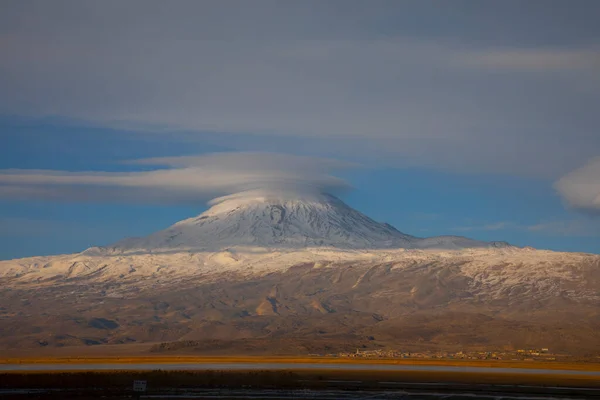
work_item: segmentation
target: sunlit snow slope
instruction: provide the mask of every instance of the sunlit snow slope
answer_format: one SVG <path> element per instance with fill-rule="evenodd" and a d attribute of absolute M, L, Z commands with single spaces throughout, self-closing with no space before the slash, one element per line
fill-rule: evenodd
<path fill-rule="evenodd" d="M 234 246 L 249 246 L 282 248 L 333 247 L 343 249 L 435 248 L 450 249 L 481 247 L 503 247 L 508 245 L 502 242 L 487 243 L 456 236 L 446 236 L 422 239 L 400 232 L 389 224 L 379 223 L 351 208 L 334 196 L 324 194 L 306 195 L 279 193 L 262 193 L 250 192 L 226 197 L 214 202 L 214 206 L 199 216 L 181 221 L 166 229 L 146 237 L 126 239 L 100 251 L 113 253 L 152 252 L 183 250 L 215 251 Z"/>

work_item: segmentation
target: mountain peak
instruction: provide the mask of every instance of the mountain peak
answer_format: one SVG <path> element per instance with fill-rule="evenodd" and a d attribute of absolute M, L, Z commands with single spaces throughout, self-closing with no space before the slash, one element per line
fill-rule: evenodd
<path fill-rule="evenodd" d="M 225 214 L 237 209 L 253 207 L 268 206 L 294 207 L 301 203 L 317 208 L 321 208 L 330 203 L 343 203 L 337 197 L 327 194 L 314 192 L 297 192 L 285 190 L 252 190 L 221 197 L 214 199 L 208 203 L 212 207 L 201 215 L 203 216 Z"/>
<path fill-rule="evenodd" d="M 124 239 L 110 248 L 120 252 L 129 252 L 177 250 L 202 250 L 215 251 L 225 248 L 237 246 L 248 246 L 282 248 L 328 247 L 345 248 L 381 248 L 404 247 L 415 237 L 404 234 L 387 224 L 379 223 L 350 207 L 334 196 L 327 194 L 253 191 L 220 198 L 211 202 L 212 207 L 198 216 L 181 221 L 164 230 L 143 238 Z"/>
<path fill-rule="evenodd" d="M 164 230 L 142 238 L 124 239 L 105 250 L 118 253 L 131 253 L 181 251 L 215 251 L 238 246 L 289 249 L 298 249 L 310 247 L 331 247 L 345 249 L 433 248 L 454 249 L 477 247 L 498 247 L 497 243 L 482 242 L 460 237 L 439 237 L 422 239 L 401 232 L 389 224 L 377 222 L 349 206 L 333 195 L 321 193 L 282 191 L 249 191 L 219 198 L 209 203 L 212 207 L 198 216 L 181 221 Z"/>

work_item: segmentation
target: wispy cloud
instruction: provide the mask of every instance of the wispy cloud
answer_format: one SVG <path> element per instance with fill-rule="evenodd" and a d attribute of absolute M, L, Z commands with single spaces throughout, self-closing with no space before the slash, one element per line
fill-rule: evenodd
<path fill-rule="evenodd" d="M 453 228 L 454 231 L 464 232 L 477 231 L 494 231 L 512 229 L 518 228 L 518 225 L 512 222 L 508 222 L 502 221 L 503 222 L 488 223 L 488 224 L 469 226 L 461 226 Z"/>
<path fill-rule="evenodd" d="M 13 237 L 17 236 L 34 237 L 47 235 L 57 231 L 57 227 L 60 226 L 64 228 L 67 227 L 81 229 L 81 226 L 77 226 L 74 224 L 66 223 L 63 221 L 56 221 L 40 219 L 9 217 L 0 217 L 0 236 Z"/>
<path fill-rule="evenodd" d="M 453 228 L 452 230 L 459 232 L 504 231 L 521 231 L 537 233 L 543 235 L 573 237 L 593 237 L 600 236 L 600 220 L 596 220 L 587 218 L 574 218 L 562 220 L 549 220 L 531 224 L 524 224 L 515 222 L 507 221 L 496 222 L 478 225 L 465 225 Z"/>
<path fill-rule="evenodd" d="M 542 222 L 538 224 L 532 225 L 527 227 L 527 230 L 544 234 L 563 236 L 572 236 L 593 237 L 600 236 L 600 220 L 581 219 L 553 221 Z"/>
<path fill-rule="evenodd" d="M 197 157 L 178 157 L 146 159 L 134 161 L 134 163 L 167 166 L 150 171 L 132 172 L 77 172 L 38 170 L 0 170 L 0 198 L 44 199 L 66 201 L 109 201 L 177 203 L 207 200 L 214 197 L 252 190 L 263 189 L 291 190 L 305 192 L 339 191 L 350 187 L 344 180 L 330 174 L 337 170 L 351 166 L 346 162 L 320 158 L 267 153 L 216 153 Z"/>
<path fill-rule="evenodd" d="M 583 166 L 569 173 L 558 180 L 554 185 L 555 188 L 569 206 L 581 211 L 597 214 L 600 213 L 600 157 L 589 161 Z"/>
<path fill-rule="evenodd" d="M 578 49 L 566 48 L 534 48 L 522 49 L 516 48 L 483 50 L 479 51 L 465 53 L 459 62 L 463 65 L 478 68 L 484 68 L 504 70 L 539 72 L 556 71 L 588 71 L 596 73 L 600 67 L 600 47 L 591 47 Z"/>
<path fill-rule="evenodd" d="M 117 222 L 113 221 L 110 225 L 104 225 L 100 223 L 89 224 L 76 221 L 70 221 L 51 219 L 40 219 L 25 217 L 12 217 L 0 216 L 0 237 L 21 238 L 30 238 L 49 237 L 55 235 L 71 235 L 76 234 L 80 237 L 87 237 L 102 234 L 114 234 L 115 228 Z"/>

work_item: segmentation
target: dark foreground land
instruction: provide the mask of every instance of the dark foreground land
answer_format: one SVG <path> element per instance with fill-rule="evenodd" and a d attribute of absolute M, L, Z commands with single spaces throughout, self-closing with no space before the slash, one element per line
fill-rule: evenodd
<path fill-rule="evenodd" d="M 600 378 L 587 375 L 499 374 L 492 371 L 480 373 L 413 371 L 301 370 L 259 371 L 87 371 L 75 372 L 8 372 L 0 374 L 0 399 L 118 399 L 135 398 L 131 383 L 135 380 L 145 380 L 148 384 L 147 391 L 140 398 L 173 399 L 202 398 L 237 399 L 364 399 L 445 399 L 449 400 L 476 399 L 508 400 L 513 399 L 600 399 Z"/>

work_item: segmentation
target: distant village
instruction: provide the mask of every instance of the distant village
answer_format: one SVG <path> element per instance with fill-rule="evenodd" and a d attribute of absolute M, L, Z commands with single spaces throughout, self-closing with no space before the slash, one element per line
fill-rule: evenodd
<path fill-rule="evenodd" d="M 539 349 L 524 349 L 496 351 L 460 351 L 456 352 L 440 351 L 430 351 L 412 352 L 397 350 L 362 350 L 358 349 L 354 352 L 344 352 L 325 355 L 330 357 L 351 358 L 390 358 L 413 359 L 453 359 L 476 360 L 503 360 L 526 361 L 556 361 L 557 357 L 569 357 L 569 355 L 563 354 L 552 354 L 548 348 L 541 348 Z M 322 356 L 324 355 L 312 354 L 310 356 Z"/>

